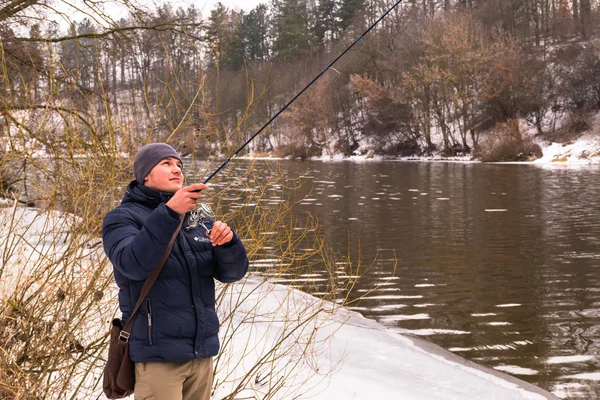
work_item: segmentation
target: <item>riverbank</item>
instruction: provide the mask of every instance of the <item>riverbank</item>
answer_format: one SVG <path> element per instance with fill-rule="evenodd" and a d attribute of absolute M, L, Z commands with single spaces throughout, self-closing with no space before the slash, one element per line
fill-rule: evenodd
<path fill-rule="evenodd" d="M 383 398 L 459 400 L 476 399 L 521 400 L 558 399 L 553 395 L 525 382 L 502 373 L 475 364 L 422 340 L 395 333 L 357 313 L 289 287 L 275 284 L 252 275 L 237 284 L 219 286 L 221 302 L 218 307 L 222 322 L 221 334 L 223 346 L 216 373 L 215 399 L 223 398 L 241 387 L 236 396 L 261 398 L 274 393 L 273 398 L 360 399 Z M 19 284 L 40 278 L 40 274 L 29 276 L 44 258 L 48 258 L 50 248 L 58 255 L 69 248 L 64 232 L 69 223 L 76 223 L 76 219 L 55 212 L 43 213 L 35 208 L 1 208 L 0 249 L 6 255 L 10 245 L 10 253 L 2 266 L 0 302 L 6 305 Z M 102 337 L 116 306 L 116 289 L 114 285 L 98 302 L 97 313 L 85 326 L 76 326 L 74 334 L 84 347 Z M 74 399 L 101 397 L 100 382 L 102 363 L 82 364 L 70 382 Z M 84 251 L 77 257 L 83 267 L 97 265 L 102 254 L 96 238 L 81 244 Z M 47 287 L 47 299 L 52 300 L 55 287 Z"/>
<path fill-rule="evenodd" d="M 293 309 L 322 309 L 311 325 L 317 326 L 314 342 L 319 344 L 317 352 L 310 355 L 302 363 L 293 382 L 303 383 L 305 389 L 312 388 L 306 397 L 321 399 L 351 399 L 396 398 L 406 400 L 437 399 L 441 400 L 496 399 L 500 400 L 523 399 L 559 399 L 553 395 L 537 387 L 503 373 L 475 364 L 423 340 L 392 332 L 378 323 L 359 314 L 323 301 L 297 290 L 263 281 L 251 277 L 233 286 L 233 291 L 246 297 L 244 310 L 238 310 L 230 323 L 235 324 L 254 319 L 259 315 L 269 315 L 276 321 L 285 316 L 294 320 Z M 270 336 L 260 326 L 248 325 L 238 330 L 233 338 L 237 346 L 262 347 L 264 338 Z M 295 357 L 281 359 L 277 368 L 282 368 L 285 364 L 299 362 Z M 262 398 L 259 387 L 244 393 Z M 221 391 L 228 392 L 219 386 L 215 398 L 220 398 Z M 276 323 L 270 329 L 282 327 L 285 323 Z M 280 310 L 275 313 L 271 313 L 274 305 Z"/>
<path fill-rule="evenodd" d="M 595 165 L 600 164 L 600 135 L 595 131 L 600 129 L 596 128 L 585 133 L 573 140 L 558 142 L 537 138 L 530 132 L 526 134 L 541 148 L 542 157 L 528 161 L 506 162 L 512 164 L 530 164 L 539 165 L 543 164 L 554 165 Z M 389 161 L 410 161 L 433 162 L 447 162 L 480 163 L 481 161 L 476 159 L 470 154 L 458 156 L 444 156 L 440 153 L 436 153 L 426 156 L 411 156 L 401 157 L 377 155 L 368 151 L 365 155 L 357 155 L 347 156 L 340 154 L 311 157 L 310 160 L 318 160 L 326 162 L 334 162 L 347 161 L 356 162 Z M 253 155 L 238 157 L 244 159 L 264 159 L 269 160 L 290 159 L 290 157 L 282 158 L 272 157 L 262 154 L 258 156 Z M 600 113 L 597 118 L 599 127 L 600 125 Z"/>

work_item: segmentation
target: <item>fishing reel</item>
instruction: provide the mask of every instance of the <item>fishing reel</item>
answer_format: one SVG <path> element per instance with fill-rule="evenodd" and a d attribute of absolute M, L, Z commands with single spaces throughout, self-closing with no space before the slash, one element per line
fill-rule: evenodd
<path fill-rule="evenodd" d="M 205 224 L 209 218 L 214 218 L 214 213 L 209 205 L 205 203 L 200 203 L 197 207 L 189 212 L 187 227 L 183 228 L 187 231 L 194 229 L 200 226 L 204 228 L 206 232 L 206 236 L 210 236 L 211 230 Z"/>

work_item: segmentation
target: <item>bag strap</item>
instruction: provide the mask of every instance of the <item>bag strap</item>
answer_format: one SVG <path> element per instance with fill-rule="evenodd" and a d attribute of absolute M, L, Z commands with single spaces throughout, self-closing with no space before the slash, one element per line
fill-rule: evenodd
<path fill-rule="evenodd" d="M 146 280 L 143 286 L 136 304 L 130 317 L 126 324 L 122 329 L 120 334 L 119 339 L 128 342 L 132 326 L 136 315 L 142 303 L 148 294 L 151 288 L 155 282 L 171 252 L 174 242 L 182 226 L 185 216 L 182 215 L 178 226 L 174 233 L 164 254 L 153 272 Z"/>

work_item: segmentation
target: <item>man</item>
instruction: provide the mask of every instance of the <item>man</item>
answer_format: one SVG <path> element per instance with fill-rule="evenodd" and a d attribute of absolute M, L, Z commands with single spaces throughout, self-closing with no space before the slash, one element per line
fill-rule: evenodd
<path fill-rule="evenodd" d="M 213 374 L 212 357 L 218 353 L 219 347 L 218 335 L 219 323 L 215 308 L 215 293 L 214 278 L 225 283 L 237 281 L 245 275 L 249 264 L 245 249 L 239 237 L 224 222 L 207 219 L 204 224 L 210 233 L 202 226 L 189 220 L 189 212 L 195 208 L 205 184 L 195 184 L 183 187 L 182 163 L 179 155 L 169 144 L 153 143 L 140 148 L 136 154 L 133 165 L 135 180 L 130 183 L 120 205 L 106 215 L 102 227 L 104 249 L 113 265 L 115 279 L 119 289 L 119 303 L 124 323 L 130 317 L 145 280 L 153 271 L 164 254 L 182 216 L 186 218 L 164 267 L 136 315 L 130 338 L 130 356 L 135 365 L 136 382 L 134 392 L 135 399 L 175 400 L 209 400 L 211 391 Z"/>

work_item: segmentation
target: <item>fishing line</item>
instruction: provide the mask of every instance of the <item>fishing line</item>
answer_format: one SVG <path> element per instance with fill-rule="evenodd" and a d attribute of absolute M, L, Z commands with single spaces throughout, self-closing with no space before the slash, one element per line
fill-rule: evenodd
<path fill-rule="evenodd" d="M 382 20 L 404 0 L 399 0 L 390 8 L 376 21 L 361 35 L 337 57 L 322 71 L 284 106 L 273 116 L 236 151 L 223 162 L 203 183 L 206 184 L 216 175 L 234 158 L 257 136 L 265 129 L 282 113 L 298 98 L 320 78 L 324 74 L 330 69 L 336 70 L 331 67 L 340 59 L 377 25 Z"/>

